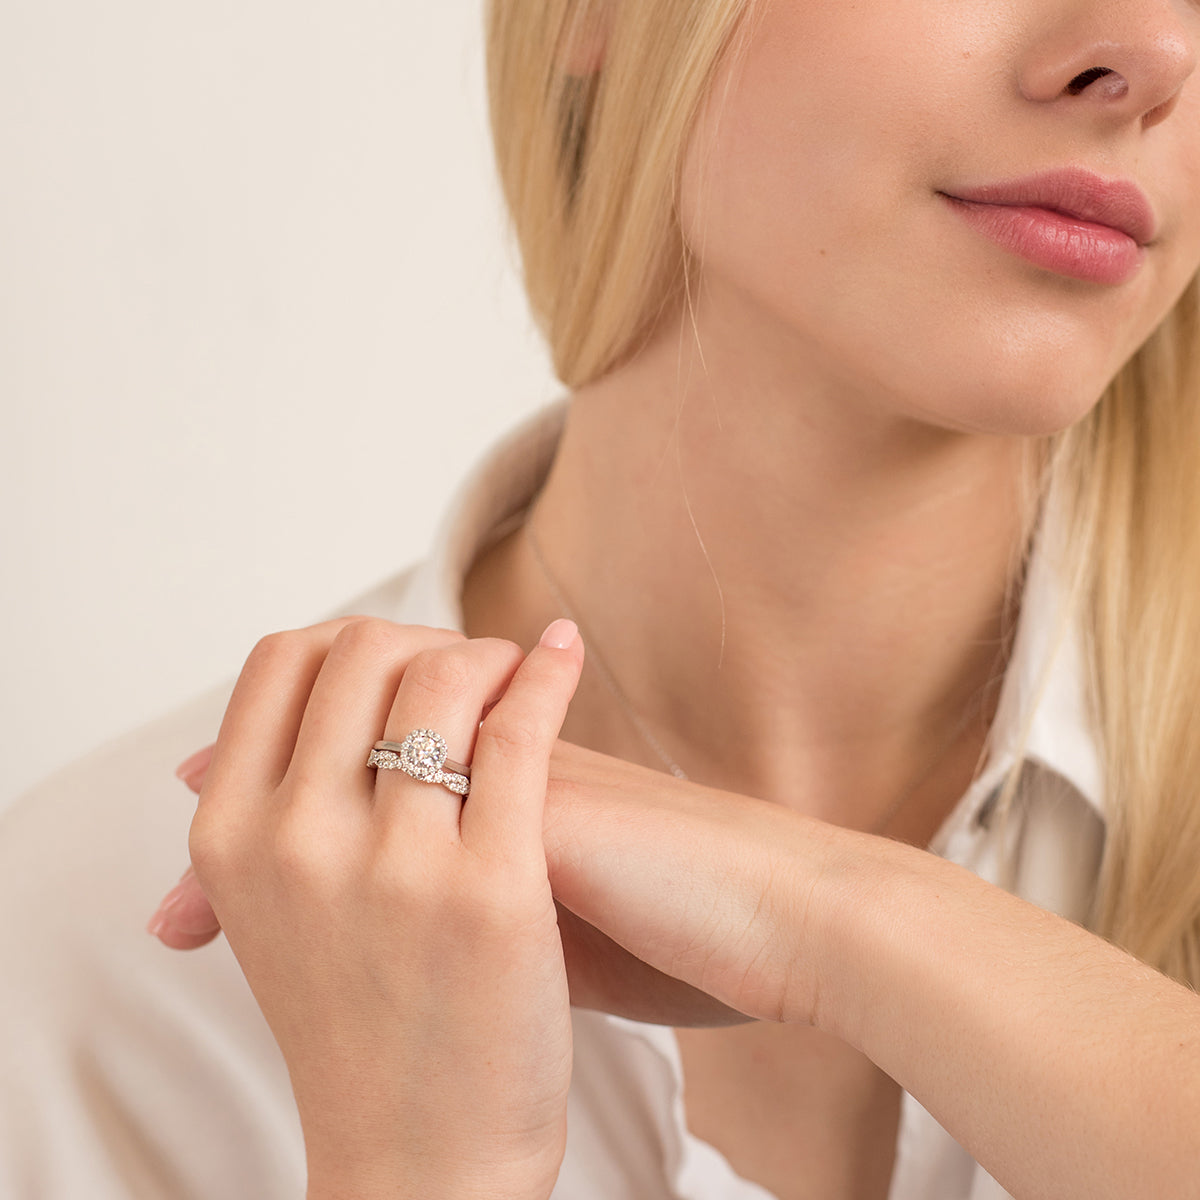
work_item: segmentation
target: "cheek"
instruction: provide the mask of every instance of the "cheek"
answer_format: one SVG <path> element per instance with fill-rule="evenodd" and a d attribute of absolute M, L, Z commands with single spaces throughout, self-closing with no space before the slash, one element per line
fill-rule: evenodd
<path fill-rule="evenodd" d="M 995 75 L 1001 56 L 993 1 L 969 0 L 954 11 L 926 0 L 896 0 L 864 10 L 853 4 L 813 3 L 809 0 L 764 0 L 743 57 L 722 67 L 714 81 L 685 157 L 682 200 L 686 231 L 698 232 L 706 218 L 743 231 L 749 223 L 767 232 L 777 253 L 800 253 L 814 236 L 827 242 L 868 237 L 887 225 L 901 188 L 917 181 L 931 189 L 936 158 L 961 163 L 963 152 L 985 144 L 980 82 Z"/>
<path fill-rule="evenodd" d="M 679 212 L 685 238 L 708 273 L 720 276 L 799 322 L 825 317 L 839 295 L 856 308 L 850 289 L 875 289 L 888 271 L 910 277 L 928 258 L 913 238 L 912 224 L 933 201 L 936 184 L 945 179 L 933 157 L 954 161 L 976 135 L 964 122 L 962 97 L 976 92 L 978 63 L 939 53 L 938 37 L 960 47 L 962 39 L 944 27 L 914 30 L 913 6 L 902 1 L 869 17 L 840 5 L 777 4 L 738 69 L 722 70 L 703 109 L 684 159 Z M 924 56 L 909 52 L 900 62 L 893 50 L 900 43 L 927 47 Z"/>
<path fill-rule="evenodd" d="M 1200 270 L 1200 203 L 1192 198 L 1200 197 L 1200 78 L 1194 77 L 1189 90 L 1175 115 L 1179 120 L 1180 146 L 1169 156 L 1179 167 L 1181 178 L 1176 186 L 1176 194 L 1188 197 L 1190 201 L 1179 207 L 1178 221 L 1166 225 L 1165 234 L 1172 242 L 1168 249 L 1180 259 L 1180 277 L 1190 279 Z"/>
<path fill-rule="evenodd" d="M 801 326 L 807 322 L 810 302 L 844 281 L 847 266 L 866 257 L 880 261 L 889 197 L 882 181 L 879 158 L 853 115 L 840 108 L 830 120 L 823 119 L 821 105 L 796 86 L 749 65 L 740 89 L 722 102 L 720 85 L 704 111 L 683 164 L 679 212 L 683 234 L 706 276 L 734 287 Z"/>
<path fill-rule="evenodd" d="M 929 27 L 915 38 L 912 13 L 898 0 L 894 10 L 853 32 L 836 28 L 840 6 L 783 5 L 791 23 L 761 29 L 739 72 L 722 71 L 699 118 L 682 167 L 679 212 L 683 233 L 713 294 L 736 295 L 769 344 L 797 357 L 799 372 L 814 372 L 839 394 L 874 406 L 885 393 L 898 410 L 946 427 L 991 433 L 1044 434 L 1066 427 L 1087 413 L 1114 375 L 1157 325 L 1193 273 L 1200 250 L 1200 209 L 1186 218 L 1162 256 L 1130 288 L 1102 293 L 1017 264 L 965 231 L 934 192 L 957 177 L 1012 170 L 1012 146 L 998 150 L 995 129 L 1012 115 L 986 100 L 1004 66 L 1001 37 L 975 14 L 971 28 Z M 924 46 L 920 60 L 895 61 L 892 46 Z M 1187 159 L 1200 177 L 1200 152 Z M 822 14 L 822 29 L 811 28 L 814 10 Z"/>
<path fill-rule="evenodd" d="M 844 97 L 829 94 L 830 82 L 808 58 L 789 57 L 774 45 L 769 53 L 758 48 L 733 78 L 719 78 L 701 114 L 684 162 L 680 214 L 691 245 L 702 252 L 706 248 L 705 231 L 710 230 L 712 251 L 719 254 L 726 246 L 759 249 L 764 241 L 778 254 L 803 256 L 814 241 L 821 241 L 836 212 L 849 217 L 837 194 L 853 181 L 858 190 L 869 186 L 872 172 L 863 167 L 875 157 L 858 115 Z"/>

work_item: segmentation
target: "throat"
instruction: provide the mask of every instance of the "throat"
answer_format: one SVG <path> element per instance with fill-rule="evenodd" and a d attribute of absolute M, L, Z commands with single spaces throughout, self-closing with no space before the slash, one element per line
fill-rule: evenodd
<path fill-rule="evenodd" d="M 565 741 L 667 773 L 675 763 L 696 783 L 784 804 L 809 816 L 927 847 L 981 768 L 1001 675 L 988 663 L 986 673 L 997 684 L 985 693 L 958 698 L 939 719 L 943 728 L 924 742 L 867 740 L 825 750 L 803 737 L 804 719 L 790 715 L 782 697 L 770 715 L 774 727 L 763 732 L 771 752 L 747 748 L 736 730 L 724 737 L 692 736 L 694 722 L 688 712 L 654 725 L 637 711 L 638 699 L 621 702 L 597 665 L 600 651 L 588 643 L 588 612 L 564 613 L 548 586 L 522 527 L 515 528 L 482 552 L 467 573 L 462 594 L 464 629 L 469 637 L 503 637 L 531 650 L 547 623 L 562 615 L 579 618 L 589 656 L 560 734 Z M 722 681 L 715 677 L 708 703 L 718 704 Z"/>

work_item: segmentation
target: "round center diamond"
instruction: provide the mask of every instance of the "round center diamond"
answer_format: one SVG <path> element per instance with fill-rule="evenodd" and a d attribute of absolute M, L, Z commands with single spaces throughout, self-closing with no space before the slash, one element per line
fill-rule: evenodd
<path fill-rule="evenodd" d="M 441 735 L 432 730 L 415 730 L 406 737 L 402 745 L 401 758 L 405 771 L 417 779 L 433 780 L 439 773 L 447 755 L 447 745 Z"/>

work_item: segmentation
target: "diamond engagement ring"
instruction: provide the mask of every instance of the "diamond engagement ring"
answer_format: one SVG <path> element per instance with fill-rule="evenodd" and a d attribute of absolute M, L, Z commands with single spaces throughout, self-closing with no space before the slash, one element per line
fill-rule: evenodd
<path fill-rule="evenodd" d="M 440 784 L 458 795 L 467 796 L 470 786 L 470 768 L 447 758 L 448 748 L 445 739 L 433 729 L 418 729 L 409 733 L 402 742 L 380 741 L 374 744 L 366 765 L 378 769 L 397 769 L 420 781 Z"/>

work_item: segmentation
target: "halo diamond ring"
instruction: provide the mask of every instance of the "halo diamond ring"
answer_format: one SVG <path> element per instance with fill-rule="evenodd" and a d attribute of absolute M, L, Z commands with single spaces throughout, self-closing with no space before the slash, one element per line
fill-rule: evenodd
<path fill-rule="evenodd" d="M 467 796 L 470 786 L 470 768 L 447 758 L 448 746 L 442 735 L 431 729 L 418 729 L 410 732 L 402 742 L 380 741 L 374 744 L 366 765 L 378 769 L 399 769 L 418 781 L 440 784 L 458 795 Z"/>

